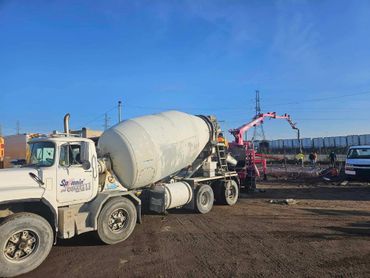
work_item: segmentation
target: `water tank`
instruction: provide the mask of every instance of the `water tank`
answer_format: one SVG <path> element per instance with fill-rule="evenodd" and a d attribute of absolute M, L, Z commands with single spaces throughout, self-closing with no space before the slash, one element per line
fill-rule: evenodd
<path fill-rule="evenodd" d="M 360 135 L 359 137 L 360 145 L 370 145 L 370 134 L 366 134 L 364 135 Z"/>
<path fill-rule="evenodd" d="M 329 148 L 330 146 L 330 142 L 329 137 L 325 137 L 323 138 L 324 140 L 324 146 L 325 148 Z"/>
<path fill-rule="evenodd" d="M 276 140 L 272 140 L 271 142 L 270 140 L 270 149 L 273 150 L 277 149 L 278 147 L 277 141 Z"/>
<path fill-rule="evenodd" d="M 284 147 L 283 140 L 282 139 L 278 139 L 277 142 L 278 149 L 283 149 Z"/>
<path fill-rule="evenodd" d="M 297 139 L 292 139 L 292 144 L 293 148 L 297 148 L 296 149 L 300 148 L 300 141 Z"/>
<path fill-rule="evenodd" d="M 324 139 L 321 137 L 316 137 L 318 138 L 314 138 L 312 139 L 314 147 L 314 148 L 319 149 L 320 149 L 324 147 Z"/>
<path fill-rule="evenodd" d="M 343 148 L 347 147 L 347 138 L 344 136 L 336 136 L 334 140 L 335 140 L 335 147 L 339 148 Z"/>
<path fill-rule="evenodd" d="M 313 147 L 313 143 L 311 138 L 303 138 L 301 139 L 302 147 L 305 149 L 311 149 Z"/>
<path fill-rule="evenodd" d="M 348 146 L 354 146 L 359 145 L 359 136 L 357 135 L 348 135 L 347 138 Z"/>
<path fill-rule="evenodd" d="M 163 113 L 135 118 L 122 122 L 106 130 L 99 139 L 98 146 L 102 154 L 109 154 L 112 161 L 112 167 L 120 182 L 125 185 L 128 189 L 139 188 L 158 181 L 192 164 L 210 140 L 210 129 L 205 120 L 199 117 L 176 111 L 163 112 Z"/>
<path fill-rule="evenodd" d="M 284 139 L 283 142 L 284 148 L 287 149 L 287 150 L 292 148 L 292 140 L 290 139 Z"/>

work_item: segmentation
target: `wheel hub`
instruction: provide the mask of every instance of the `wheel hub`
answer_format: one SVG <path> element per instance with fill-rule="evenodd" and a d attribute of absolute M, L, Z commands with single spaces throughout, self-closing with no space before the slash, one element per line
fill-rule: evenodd
<path fill-rule="evenodd" d="M 124 209 L 115 209 L 110 215 L 108 221 L 108 225 L 109 229 L 113 232 L 119 232 L 123 229 L 124 229 L 127 223 L 128 214 L 127 213 Z"/>
<path fill-rule="evenodd" d="M 200 198 L 201 204 L 202 206 L 206 206 L 208 203 L 208 196 L 206 192 L 204 192 L 201 196 L 201 200 Z"/>
<path fill-rule="evenodd" d="M 226 195 L 226 197 L 229 199 L 234 199 L 236 197 L 237 193 L 236 189 L 233 185 L 232 182 L 229 182 L 226 186 L 226 191 L 225 189 Z"/>
<path fill-rule="evenodd" d="M 231 199 L 232 199 L 234 198 L 236 194 L 235 189 L 233 186 L 229 186 L 227 190 L 227 197 Z"/>
<path fill-rule="evenodd" d="M 16 233 L 11 236 L 7 241 L 3 252 L 4 252 L 6 258 L 12 261 L 18 261 L 22 260 L 26 258 L 36 251 L 39 241 L 38 235 L 34 232 L 29 230 L 23 230 Z"/>

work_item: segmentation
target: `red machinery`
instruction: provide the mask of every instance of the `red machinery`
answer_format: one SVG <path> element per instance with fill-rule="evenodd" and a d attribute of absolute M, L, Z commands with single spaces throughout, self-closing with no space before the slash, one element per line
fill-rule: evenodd
<path fill-rule="evenodd" d="M 236 129 L 232 129 L 228 131 L 234 136 L 234 141 L 229 144 L 229 149 L 233 156 L 237 159 L 238 163 L 236 167 L 239 177 L 241 181 L 241 185 L 245 188 L 250 188 L 255 189 L 256 177 L 260 177 L 261 175 L 259 170 L 256 164 L 261 164 L 264 178 L 266 179 L 266 170 L 267 166 L 266 161 L 267 156 L 256 152 L 253 142 L 244 139 L 246 133 L 250 128 L 258 126 L 262 124 L 265 118 L 276 119 L 283 119 L 287 120 L 291 127 L 295 130 L 297 130 L 298 139 L 300 138 L 300 134 L 299 130 L 296 126 L 296 123 L 292 122 L 290 115 L 286 114 L 279 116 L 274 112 L 269 112 L 267 113 L 263 113 L 255 116 L 251 122 L 247 123 Z"/>

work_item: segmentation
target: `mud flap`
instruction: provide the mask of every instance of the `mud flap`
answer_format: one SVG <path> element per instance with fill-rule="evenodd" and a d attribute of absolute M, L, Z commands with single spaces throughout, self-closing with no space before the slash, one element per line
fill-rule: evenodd
<path fill-rule="evenodd" d="M 192 195 L 193 197 L 189 203 L 182 207 L 185 209 L 194 210 L 195 208 L 195 190 L 194 188 L 192 189 L 193 193 Z"/>
<path fill-rule="evenodd" d="M 141 204 L 136 204 L 135 207 L 136 205 L 137 217 L 137 222 L 138 224 L 142 224 L 142 219 L 141 208 Z"/>

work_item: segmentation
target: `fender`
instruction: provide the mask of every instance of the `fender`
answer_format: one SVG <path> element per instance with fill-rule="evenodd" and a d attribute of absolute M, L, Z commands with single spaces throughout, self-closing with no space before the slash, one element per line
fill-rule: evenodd
<path fill-rule="evenodd" d="M 90 215 L 89 217 L 90 227 L 93 227 L 96 231 L 97 227 L 97 220 L 100 212 L 105 203 L 110 199 L 116 197 L 128 197 L 134 204 L 136 206 L 138 223 L 141 223 L 141 201 L 133 192 L 129 192 L 129 191 L 124 192 L 116 191 L 118 192 L 100 193 L 97 196 L 97 197 L 88 203 L 85 204 L 82 209 L 84 211 L 89 211 Z"/>
<path fill-rule="evenodd" d="M 12 205 L 26 203 L 24 204 L 35 203 L 41 203 L 45 205 L 50 211 L 52 215 L 52 223 L 51 223 L 56 234 L 57 230 L 58 232 L 57 214 L 56 210 L 54 208 L 46 199 L 40 198 L 25 198 L 23 199 L 0 201 L 0 206 L 3 206 Z"/>

